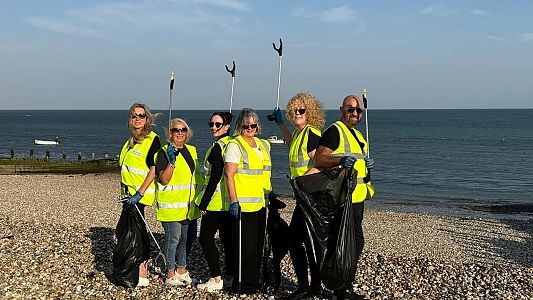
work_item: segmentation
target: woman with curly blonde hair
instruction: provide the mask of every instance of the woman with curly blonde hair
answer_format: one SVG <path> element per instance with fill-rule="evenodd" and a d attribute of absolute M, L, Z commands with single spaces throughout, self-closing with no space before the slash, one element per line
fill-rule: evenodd
<path fill-rule="evenodd" d="M 274 110 L 275 121 L 289 147 L 289 158 L 291 177 L 301 176 L 313 172 L 313 160 L 321 134 L 320 129 L 324 126 L 325 120 L 325 115 L 322 103 L 311 94 L 307 92 L 300 92 L 290 99 L 286 107 L 285 117 L 296 127 L 291 135 L 288 128 L 283 124 L 280 108 Z M 291 236 L 290 254 L 293 262 L 298 282 L 298 288 L 290 295 L 288 299 L 302 299 L 311 298 L 315 296 L 321 297 L 321 285 L 317 263 L 313 261 L 311 242 L 307 236 L 308 236 L 303 213 L 299 205 L 296 205 L 289 228 Z M 309 285 L 307 271 L 308 259 L 311 273 L 311 285 Z"/>

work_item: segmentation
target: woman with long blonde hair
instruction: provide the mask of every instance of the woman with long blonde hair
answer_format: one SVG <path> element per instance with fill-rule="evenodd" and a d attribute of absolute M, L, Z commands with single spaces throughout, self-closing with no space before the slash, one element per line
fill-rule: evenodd
<path fill-rule="evenodd" d="M 135 103 L 129 108 L 128 126 L 130 133 L 130 137 L 123 146 L 120 154 L 119 163 L 121 170 L 121 198 L 128 198 L 124 205 L 133 205 L 137 207 L 144 219 L 144 207 L 153 205 L 155 197 L 155 187 L 154 180 L 156 177 L 154 157 L 161 147 L 161 143 L 157 134 L 151 130 L 154 123 L 154 117 L 147 105 L 140 103 Z M 140 230 L 143 231 L 142 238 L 138 247 L 144 249 L 148 249 L 148 251 L 143 251 L 143 259 L 139 267 L 139 278 L 137 286 L 149 286 L 148 272 L 146 263 L 149 258 L 149 247 L 150 243 L 144 226 L 140 226 Z M 125 211 L 130 208 L 123 207 L 123 211 L 120 218 L 118 228 L 122 222 L 127 220 Z"/>

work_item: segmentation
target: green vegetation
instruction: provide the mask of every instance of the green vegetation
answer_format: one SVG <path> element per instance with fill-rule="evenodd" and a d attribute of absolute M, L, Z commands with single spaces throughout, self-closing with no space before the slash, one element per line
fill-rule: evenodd
<path fill-rule="evenodd" d="M 75 162 L 61 161 L 51 161 L 32 159 L 0 159 L 0 174 L 28 174 L 35 173 L 44 174 L 48 173 L 61 174 L 77 174 L 98 173 L 102 173 L 118 171 L 118 163 L 113 160 L 105 160 L 105 159 L 90 161 Z"/>

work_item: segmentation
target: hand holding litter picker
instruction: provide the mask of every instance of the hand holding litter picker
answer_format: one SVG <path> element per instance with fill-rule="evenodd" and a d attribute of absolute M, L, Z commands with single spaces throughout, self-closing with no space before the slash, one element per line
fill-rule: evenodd
<path fill-rule="evenodd" d="M 369 158 L 370 156 L 369 134 L 368 121 L 368 117 L 367 98 L 367 93 L 366 89 L 363 89 L 363 102 L 365 114 L 365 124 L 366 134 L 367 150 L 366 157 Z M 373 164 L 372 162 L 372 166 L 373 168 Z"/>
<path fill-rule="evenodd" d="M 279 58 L 279 62 L 278 81 L 277 94 L 276 107 L 274 108 L 279 108 L 280 88 L 281 79 L 282 61 L 282 52 L 283 46 L 281 38 L 279 39 L 280 43 L 280 47 L 276 47 L 275 43 L 272 44 L 274 49 L 278 54 Z M 276 118 L 275 115 L 268 115 L 267 118 L 270 121 L 275 121 Z"/>
<path fill-rule="evenodd" d="M 231 92 L 230 99 L 230 104 L 229 111 L 231 114 L 232 110 L 232 106 L 234 91 L 235 73 L 235 62 L 233 59 L 233 68 L 230 70 L 226 64 L 225 66 L 226 70 L 231 74 L 232 78 Z"/>

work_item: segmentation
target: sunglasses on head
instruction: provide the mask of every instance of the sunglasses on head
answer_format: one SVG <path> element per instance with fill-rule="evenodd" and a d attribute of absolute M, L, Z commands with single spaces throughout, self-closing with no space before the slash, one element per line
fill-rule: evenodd
<path fill-rule="evenodd" d="M 354 107 L 348 107 L 344 109 L 346 110 L 346 111 L 351 114 L 355 112 L 358 112 L 356 113 L 361 114 L 363 110 L 362 109 L 357 107 L 358 108 Z"/>
<path fill-rule="evenodd" d="M 210 127 L 211 129 L 214 125 L 216 129 L 217 127 L 217 129 L 222 127 L 224 124 L 221 122 L 208 122 L 209 129 Z"/>
<path fill-rule="evenodd" d="M 302 115 L 306 113 L 306 109 L 304 108 L 299 108 L 301 109 L 296 109 L 294 110 L 295 114 L 299 114 Z"/>
<path fill-rule="evenodd" d="M 139 118 L 140 119 L 144 119 L 146 118 L 146 114 L 131 114 L 131 119 L 135 119 Z"/>
<path fill-rule="evenodd" d="M 188 129 L 184 127 L 185 128 L 171 128 L 170 131 L 174 133 L 187 133 L 188 131 Z"/>
<path fill-rule="evenodd" d="M 242 129 L 246 130 L 251 129 L 255 129 L 259 126 L 256 124 L 244 125 L 243 123 L 242 128 Z"/>

